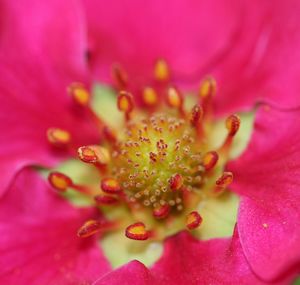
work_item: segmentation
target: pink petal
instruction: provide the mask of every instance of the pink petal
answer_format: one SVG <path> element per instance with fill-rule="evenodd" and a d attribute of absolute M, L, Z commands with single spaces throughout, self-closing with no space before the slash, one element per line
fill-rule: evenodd
<path fill-rule="evenodd" d="M 127 264 L 115 270 L 100 278 L 94 285 L 104 285 L 108 284 L 112 285 L 116 285 L 120 284 L 125 285 L 147 285 L 156 284 L 149 270 L 141 262 L 134 260 Z"/>
<path fill-rule="evenodd" d="M 300 85 L 298 80 L 298 76 L 300 71 L 300 28 L 299 24 L 300 2 L 296 0 L 286 1 L 275 0 L 275 1 L 258 1 L 248 1 L 246 12 L 243 15 L 243 20 L 241 24 L 240 36 L 236 42 L 232 44 L 232 49 L 220 63 L 210 71 L 217 77 L 219 84 L 219 95 L 216 102 L 218 110 L 229 112 L 235 111 L 239 108 L 250 107 L 254 100 L 267 99 L 278 102 L 283 106 L 292 106 L 300 103 L 299 96 L 294 96 L 300 92 Z"/>
<path fill-rule="evenodd" d="M 234 235 L 233 239 L 218 239 L 206 241 L 199 241 L 186 232 L 182 233 L 167 240 L 163 256 L 154 266 L 152 270 L 153 275 L 159 280 L 161 284 L 238 284 L 264 284 L 253 274 L 246 261 L 241 248 L 238 236 Z"/>
<path fill-rule="evenodd" d="M 96 213 L 90 209 L 76 209 L 62 199 L 33 171 L 25 168 L 17 177 L 15 181 L 0 203 L 0 264 L 1 270 L 0 279 L 3 284 L 67 284 L 77 284 L 85 282 L 92 282 L 110 270 L 109 264 L 98 247 L 97 242 L 94 238 L 81 239 L 76 236 L 76 232 L 85 220 L 94 217 Z"/>
<path fill-rule="evenodd" d="M 256 119 L 254 133 L 247 151 L 236 161 L 230 164 L 229 168 L 234 173 L 235 181 L 231 188 L 242 196 L 238 217 L 238 227 L 242 246 L 247 259 L 256 273 L 263 278 L 270 280 L 275 278 L 288 271 L 293 271 L 300 260 L 300 207 L 299 203 L 300 195 L 299 189 L 300 181 L 300 151 L 299 111 L 283 112 L 273 109 L 261 108 Z"/>
<path fill-rule="evenodd" d="M 122 284 L 130 285 L 155 284 L 174 284 L 179 285 L 192 284 L 241 284 L 245 285 L 260 284 L 267 284 L 255 276 L 251 270 L 245 258 L 236 231 L 232 239 L 218 239 L 207 241 L 200 241 L 194 238 L 188 232 L 183 232 L 168 239 L 165 244 L 165 249 L 162 257 L 149 271 L 144 265 L 137 261 L 133 261 L 109 273 L 98 280 L 95 285 L 109 284 L 113 285 Z M 287 284 L 295 276 L 293 275 L 286 278 L 270 284 Z"/>
<path fill-rule="evenodd" d="M 109 80 L 111 65 L 116 62 L 121 64 L 128 73 L 132 85 L 141 88 L 151 83 L 153 78 L 153 72 L 155 61 L 163 57 L 169 64 L 174 77 L 187 77 L 197 72 L 200 68 L 204 69 L 212 63 L 224 50 L 228 49 L 229 43 L 233 38 L 239 23 L 239 2 L 234 0 L 230 1 L 215 0 L 211 1 L 181 1 L 177 0 L 161 1 L 156 0 L 138 1 L 111 1 L 107 2 L 91 0 L 85 0 L 84 4 L 86 9 L 90 47 L 90 62 L 97 78 Z"/>
<path fill-rule="evenodd" d="M 34 0 L 26 1 L 0 1 L 1 25 L 0 58 L 1 63 L 0 70 L 0 130 L 1 134 L 0 145 L 0 155 L 1 187 L 0 194 L 4 192 L 14 174 L 24 166 L 30 164 L 52 165 L 67 155 L 64 151 L 59 152 L 49 147 L 46 137 L 47 128 L 54 127 L 65 129 L 71 133 L 74 147 L 86 144 L 97 143 L 99 139 L 99 132 L 94 122 L 88 112 L 75 108 L 71 98 L 67 94 L 66 89 L 71 82 L 78 81 L 88 84 L 86 67 L 84 63 L 85 39 L 83 33 L 83 27 L 80 10 L 74 1 L 50 1 L 46 2 Z"/>
<path fill-rule="evenodd" d="M 30 0 L 20 0 L 16 1 L 2 0 L 0 4 L 0 14 L 1 20 L 0 35 L 1 39 L 0 44 L 0 50 L 10 54 L 18 55 L 21 52 L 29 56 L 40 57 L 44 62 L 48 61 L 49 63 L 57 68 L 56 72 L 74 72 L 74 70 L 85 70 L 86 37 L 85 32 L 86 29 L 81 7 L 78 0 L 67 0 L 63 1 L 55 0 L 48 1 Z"/>

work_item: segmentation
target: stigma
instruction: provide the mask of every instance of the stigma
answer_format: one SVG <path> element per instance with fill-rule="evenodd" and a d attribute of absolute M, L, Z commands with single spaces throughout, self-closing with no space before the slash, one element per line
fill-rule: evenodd
<path fill-rule="evenodd" d="M 233 140 L 239 130 L 241 122 L 238 114 L 229 114 L 224 124 L 227 134 L 221 146 L 217 148 L 209 142 L 209 135 L 214 124 L 212 102 L 217 90 L 216 81 L 210 75 L 201 82 L 199 92 L 193 106 L 187 109 L 185 105 L 186 97 L 181 90 L 170 84 L 165 84 L 164 92 L 165 96 L 164 103 L 159 98 L 161 90 L 153 86 L 145 86 L 142 92 L 142 99 L 145 107 L 142 111 L 132 95 L 127 88 L 127 74 L 118 66 L 114 66 L 113 72 L 114 78 L 117 83 L 117 98 L 115 108 L 125 115 L 123 121 L 117 129 L 113 129 L 110 125 L 102 126 L 103 141 L 101 145 L 89 145 L 81 146 L 77 151 L 78 157 L 81 161 L 96 166 L 100 174 L 98 193 L 91 191 L 87 186 L 75 184 L 69 177 L 62 173 L 56 172 L 50 173 L 48 179 L 53 188 L 60 192 L 65 192 L 73 189 L 91 197 L 97 208 L 125 208 L 134 222 L 124 228 L 124 234 L 127 238 L 141 241 L 156 237 L 155 228 L 148 229 L 148 225 L 158 224 L 163 226 L 180 217 L 184 217 L 181 229 L 195 230 L 202 225 L 202 216 L 197 207 L 202 200 L 211 197 L 217 197 L 226 191 L 233 181 L 233 173 L 224 170 Z M 90 95 L 83 85 L 76 83 L 69 88 L 69 93 L 77 104 L 86 106 L 90 100 Z M 65 145 L 70 142 L 71 136 L 66 130 L 51 128 L 47 132 L 49 143 L 56 145 Z M 96 220 L 89 220 L 78 231 L 78 236 L 84 238 L 91 236 L 102 230 L 103 224 Z M 154 78 L 158 82 L 168 82 L 170 78 L 170 69 L 164 60 L 158 60 L 154 69 Z"/>

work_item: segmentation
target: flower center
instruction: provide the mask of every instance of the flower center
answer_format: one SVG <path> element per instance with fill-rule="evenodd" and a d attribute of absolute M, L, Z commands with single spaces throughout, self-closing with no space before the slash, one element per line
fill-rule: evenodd
<path fill-rule="evenodd" d="M 202 82 L 200 89 L 200 101 L 188 110 L 184 105 L 185 101 L 179 90 L 172 86 L 165 86 L 166 102 L 158 104 L 159 99 L 157 89 L 150 87 L 146 87 L 143 93 L 143 102 L 149 109 L 140 109 L 135 106 L 133 97 L 129 92 L 124 90 L 126 83 L 124 74 L 117 68 L 115 77 L 118 78 L 120 88 L 116 104 L 119 111 L 123 113 L 124 120 L 117 130 L 99 120 L 103 137 L 102 145 L 91 145 L 83 146 L 78 149 L 78 155 L 81 161 L 95 166 L 100 176 L 100 187 L 96 190 L 88 185 L 77 185 L 65 174 L 58 172 L 51 172 L 48 178 L 52 186 L 60 192 L 64 192 L 71 188 L 91 198 L 93 202 L 98 207 L 105 212 L 112 212 L 116 209 L 121 209 L 125 215 L 131 215 L 133 222 L 124 227 L 122 214 L 117 215 L 117 222 L 109 221 L 89 220 L 78 231 L 78 237 L 87 237 L 100 231 L 113 229 L 118 225 L 122 227 L 127 238 L 137 240 L 145 240 L 151 238 L 163 238 L 165 234 L 155 228 L 168 227 L 174 220 L 184 217 L 181 229 L 193 230 L 201 225 L 202 217 L 197 208 L 200 202 L 212 197 L 216 198 L 222 194 L 231 183 L 233 179 L 233 173 L 224 171 L 233 139 L 240 127 L 240 118 L 236 115 L 229 116 L 226 121 L 227 136 L 217 149 L 210 144 L 210 137 L 214 124 L 211 101 L 216 89 L 215 81 L 209 77 Z M 82 84 L 75 83 L 68 89 L 75 102 L 82 107 L 89 108 L 90 95 Z M 67 131 L 52 127 L 48 132 L 48 141 L 57 147 L 65 147 L 72 138 Z M 159 80 L 167 79 L 169 75 L 164 64 L 160 63 L 155 73 Z M 94 118 L 97 116 L 89 109 Z"/>

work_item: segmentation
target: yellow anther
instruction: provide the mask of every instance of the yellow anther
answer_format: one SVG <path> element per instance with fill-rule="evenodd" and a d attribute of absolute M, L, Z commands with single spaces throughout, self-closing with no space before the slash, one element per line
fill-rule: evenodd
<path fill-rule="evenodd" d="M 158 60 L 155 65 L 154 72 L 154 76 L 156 80 L 161 81 L 165 81 L 169 79 L 170 75 L 168 66 L 166 62 L 167 61 L 162 60 Z"/>

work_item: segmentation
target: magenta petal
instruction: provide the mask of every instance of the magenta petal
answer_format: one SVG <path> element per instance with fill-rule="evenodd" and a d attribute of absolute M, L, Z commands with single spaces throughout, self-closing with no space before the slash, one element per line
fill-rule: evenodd
<path fill-rule="evenodd" d="M 77 0 L 67 0 L 63 1 L 57 0 L 46 1 L 32 0 L 21 0 L 15 1 L 3 0 L 0 4 L 0 14 L 1 20 L 0 35 L 1 39 L 0 44 L 0 50 L 10 54 L 18 55 L 21 52 L 30 56 L 38 57 L 48 62 L 56 67 L 58 72 L 64 72 L 76 69 L 81 70 L 85 70 L 85 59 L 84 54 L 86 50 L 85 23 L 80 5 Z"/>
<path fill-rule="evenodd" d="M 153 279 L 149 270 L 140 262 L 136 260 L 134 260 L 123 266 L 107 274 L 96 282 L 95 281 L 94 285 L 104 285 L 108 284 L 113 285 L 120 285 L 118 284 L 127 285 L 147 285 L 156 284 Z"/>
<path fill-rule="evenodd" d="M 254 133 L 247 151 L 236 161 L 229 165 L 229 169 L 234 173 L 235 181 L 231 188 L 242 196 L 238 217 L 238 227 L 242 246 L 247 259 L 256 273 L 266 279 L 273 279 L 288 271 L 292 271 L 300 259 L 300 206 L 299 202 L 300 196 L 299 186 L 300 182 L 300 133 L 299 129 L 300 121 L 300 111 L 283 112 L 261 108 L 256 119 Z"/>
<path fill-rule="evenodd" d="M 283 106 L 289 107 L 300 103 L 300 97 L 294 94 L 300 93 L 300 85 L 298 79 L 300 68 L 300 27 L 299 22 L 300 2 L 296 0 L 284 1 L 279 0 L 271 1 L 248 1 L 241 25 L 240 35 L 236 42 L 232 45 L 232 49 L 220 63 L 211 70 L 218 80 L 219 84 L 219 95 L 216 102 L 218 110 L 229 112 L 234 112 L 238 109 L 251 106 L 255 100 L 266 99 L 273 101 L 278 102 Z"/>
<path fill-rule="evenodd" d="M 80 10 L 75 1 L 55 1 L 22 0 L 20 1 L 1 1 L 0 6 L 1 24 L 0 39 L 0 131 L 1 135 L 0 144 L 0 155 L 1 187 L 0 194 L 4 192 L 14 174 L 24 166 L 29 164 L 52 165 L 68 153 L 62 151 L 58 152 L 50 148 L 46 138 L 46 130 L 51 127 L 66 129 L 72 134 L 74 147 L 86 144 L 97 143 L 99 139 L 99 133 L 94 122 L 86 111 L 76 109 L 70 97 L 67 93 L 67 86 L 72 82 L 77 81 L 87 83 L 87 71 L 84 58 L 85 46 L 84 28 Z"/>
<path fill-rule="evenodd" d="M 198 241 L 185 231 L 169 239 L 166 242 L 164 253 L 162 258 L 156 263 L 152 269 L 152 273 L 160 282 L 160 284 L 235 284 L 239 284 L 243 280 L 242 284 L 264 284 L 252 272 L 246 261 L 241 248 L 238 236 L 235 234 L 232 239 L 218 239 L 206 241 Z"/>
<path fill-rule="evenodd" d="M 0 265 L 1 269 L 0 278 L 1 282 L 7 284 L 37 284 L 78 284 L 82 282 L 92 282 L 110 270 L 109 264 L 102 254 L 94 238 L 81 239 L 76 236 L 77 230 L 85 220 L 94 217 L 96 213 L 91 209 L 77 209 L 73 207 L 51 190 L 41 178 L 33 170 L 26 169 L 19 174 L 13 184 L 0 203 Z"/>
<path fill-rule="evenodd" d="M 99 140 L 99 131 L 91 117 L 86 111 L 74 109 L 74 104 L 71 99 L 66 90 L 68 85 L 72 80 L 68 77 L 57 76 L 56 71 L 37 61 L 33 57 L 28 59 L 24 58 L 6 59 L 1 60 L 0 73 L 0 131 L 1 135 L 0 144 L 0 152 L 1 160 L 0 165 L 1 177 L 0 182 L 2 186 L 0 192 L 3 193 L 14 174 L 24 166 L 29 164 L 52 165 L 64 157 L 71 154 L 66 151 L 60 151 L 50 146 L 46 135 L 47 129 L 52 127 L 65 129 L 71 134 L 73 148 L 86 144 L 97 143 Z M 76 76 L 74 82 L 83 77 Z"/>
<path fill-rule="evenodd" d="M 172 0 L 164 1 L 155 0 L 139 1 L 121 1 L 113 0 L 108 2 L 92 0 L 85 0 L 84 4 L 86 9 L 90 47 L 90 63 L 98 79 L 109 79 L 111 65 L 116 62 L 122 65 L 128 73 L 130 83 L 140 88 L 152 81 L 155 61 L 161 58 L 165 59 L 169 64 L 174 78 L 187 77 L 194 74 L 200 69 L 204 69 L 226 49 L 233 38 L 239 23 L 240 2 L 235 0 L 229 1 L 218 0 L 202 1 L 193 0 L 189 1 Z"/>

